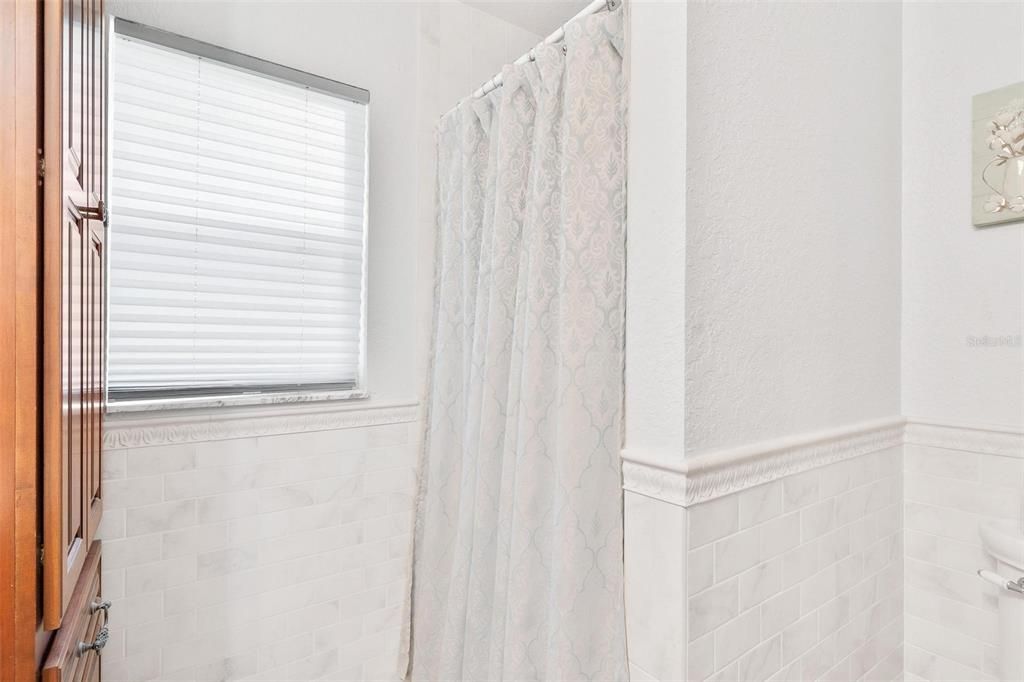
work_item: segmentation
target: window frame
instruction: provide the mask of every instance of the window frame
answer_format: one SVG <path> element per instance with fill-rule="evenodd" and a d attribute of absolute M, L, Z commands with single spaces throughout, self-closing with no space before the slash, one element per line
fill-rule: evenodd
<path fill-rule="evenodd" d="M 366 106 L 365 160 L 364 181 L 358 356 L 355 382 L 330 382 L 278 384 L 241 384 L 229 386 L 203 387 L 123 388 L 111 390 L 107 382 L 106 412 L 132 412 L 161 409 L 363 399 L 368 398 L 367 381 L 367 335 L 369 188 L 370 92 L 366 89 L 330 79 L 222 47 L 118 17 L 113 17 L 111 31 L 117 35 L 155 45 L 292 85 L 297 85 Z M 113 86 L 106 91 L 108 128 L 113 129 Z M 108 42 L 110 68 L 117 68 L 112 53 L 117 42 L 112 37 Z M 116 249 L 113 242 L 117 235 L 108 227 L 111 253 Z M 109 371 L 110 342 L 107 338 L 105 371 Z M 108 186 L 112 173 L 112 158 L 107 159 Z M 110 258 L 106 262 L 106 278 L 109 283 Z M 109 322 L 105 327 L 109 338 Z M 109 145 L 108 155 L 113 155 Z"/>

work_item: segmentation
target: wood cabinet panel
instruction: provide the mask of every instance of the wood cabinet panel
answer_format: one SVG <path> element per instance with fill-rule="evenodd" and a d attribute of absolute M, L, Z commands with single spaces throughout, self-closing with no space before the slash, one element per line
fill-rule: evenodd
<path fill-rule="evenodd" d="M 102 512 L 102 422 L 105 388 L 105 309 L 104 305 L 105 283 L 104 245 L 96 230 L 90 230 L 84 255 L 85 263 L 85 280 L 84 285 L 86 318 L 89 324 L 86 334 L 84 405 L 84 416 L 83 431 L 85 438 L 83 465 L 83 503 L 86 522 L 86 538 L 95 539 Z"/>
<path fill-rule="evenodd" d="M 104 400 L 105 237 L 104 174 L 106 134 L 103 114 L 106 83 L 105 29 L 102 0 L 46 0 L 43 11 L 44 137 L 45 163 L 43 217 L 43 529 L 43 625 L 50 630 L 60 627 L 86 560 L 86 549 L 92 545 L 102 512 L 100 465 Z"/>
<path fill-rule="evenodd" d="M 39 396 L 40 260 L 39 149 L 41 145 L 40 105 L 42 84 L 39 61 L 41 6 L 38 2 L 0 2 L 0 133 L 0 226 L 0 383 L 5 393 L 0 405 L 0 601 L 0 680 L 16 682 L 37 681 L 40 660 L 37 655 L 39 540 Z"/>
<path fill-rule="evenodd" d="M 98 680 L 99 667 L 96 655 L 71 656 L 72 632 L 91 642 L 103 627 L 95 611 L 83 616 L 83 603 L 98 592 L 100 543 L 93 541 L 101 510 L 100 460 L 104 393 L 103 342 L 105 305 L 103 212 L 100 203 L 105 197 L 105 61 L 106 39 L 102 0 L 0 0 L 0 163 L 0 288 L 0 374 L 8 399 L 0 405 L 0 535 L 0 679 L 6 682 L 38 682 L 45 660 L 50 660 L 45 679 Z"/>
<path fill-rule="evenodd" d="M 100 591 L 100 544 L 94 541 L 84 560 L 80 579 L 70 599 L 62 627 L 56 632 L 41 672 L 42 682 L 65 682 L 72 681 L 95 682 L 99 680 L 99 657 L 106 640 L 105 630 L 107 615 Z"/>

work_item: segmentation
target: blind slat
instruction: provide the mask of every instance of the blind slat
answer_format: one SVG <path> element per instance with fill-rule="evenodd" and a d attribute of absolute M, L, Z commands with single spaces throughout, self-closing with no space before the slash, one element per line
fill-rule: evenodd
<path fill-rule="evenodd" d="M 143 298 L 121 295 L 110 297 L 110 309 L 127 308 L 188 308 L 194 310 L 223 310 L 228 307 L 233 311 L 246 311 L 277 312 L 305 316 L 346 314 L 357 315 L 360 308 L 360 302 L 322 302 L 312 303 L 294 302 L 274 303 L 263 300 L 212 300 L 208 298 L 195 297 L 189 298 L 185 297 L 155 296 L 151 294 Z"/>
<path fill-rule="evenodd" d="M 296 302 L 321 300 L 361 303 L 361 297 L 345 292 L 339 295 L 335 288 L 325 286 L 323 292 L 312 287 L 300 285 L 278 284 L 273 287 L 237 286 L 224 282 L 196 282 L 192 281 L 176 282 L 172 276 L 161 279 L 147 280 L 140 278 L 126 278 L 121 281 L 123 289 L 146 296 L 151 292 L 181 291 L 202 294 L 216 293 L 221 294 L 254 295 L 275 299 L 286 300 L 290 299 Z"/>
<path fill-rule="evenodd" d="M 221 317 L 209 316 L 201 316 L 198 312 L 193 316 L 168 313 L 142 313 L 122 311 L 111 311 L 110 315 L 112 332 L 118 327 L 117 323 L 126 322 L 145 324 L 160 323 L 170 323 L 175 325 L 222 326 L 237 326 L 242 327 L 249 326 L 272 327 L 287 323 L 274 318 L 262 317 L 243 317 L 226 319 Z M 347 324 L 354 325 L 358 322 L 357 316 L 340 316 L 336 319 L 329 320 L 313 319 L 302 320 L 303 327 L 318 327 L 332 329 L 343 327 Z M 178 333 L 183 334 L 190 333 L 185 328 Z M 114 365 L 113 358 L 110 365 Z"/>
<path fill-rule="evenodd" d="M 146 254 L 130 260 L 122 260 L 117 266 L 119 270 L 134 273 L 159 273 L 179 275 L 195 275 L 202 278 L 223 278 L 238 283 L 252 282 L 301 284 L 305 285 L 347 289 L 351 291 L 362 291 L 358 283 L 349 283 L 346 273 L 326 273 L 298 272 L 280 269 L 274 273 L 264 269 L 255 273 L 251 270 L 231 270 L 239 266 L 232 264 L 172 262 Z"/>
<path fill-rule="evenodd" d="M 299 256 L 317 256 L 326 258 L 357 261 L 361 262 L 362 256 L 361 252 L 344 250 L 337 244 L 333 249 L 309 245 L 302 234 L 281 238 L 255 241 L 234 237 L 219 236 L 212 230 L 165 230 L 140 227 L 133 225 L 122 230 L 122 235 L 129 235 L 136 238 L 141 242 L 148 243 L 152 240 L 164 240 L 173 242 L 186 241 L 195 245 L 224 246 L 235 246 L 241 248 L 291 254 Z"/>
<path fill-rule="evenodd" d="M 242 355 L 250 353 L 279 353 L 283 349 L 290 349 L 300 345 L 304 347 L 308 346 L 318 353 L 326 353 L 332 356 L 338 355 L 338 341 L 329 339 L 299 339 L 288 341 L 266 340 L 258 344 L 226 344 L 216 340 L 182 342 L 167 340 L 155 343 L 149 339 L 132 342 L 121 341 L 110 346 L 123 353 L 136 353 L 143 352 L 159 354 L 178 352 L 194 352 L 197 348 L 203 352 L 238 354 Z"/>
<path fill-rule="evenodd" d="M 284 211 L 267 206 L 254 205 L 254 202 L 235 202 L 211 201 L 200 196 L 208 193 L 197 185 L 191 193 L 192 197 L 188 196 L 189 192 L 171 193 L 165 187 L 163 192 L 153 191 L 140 191 L 129 186 L 124 186 L 120 194 L 123 200 L 133 200 L 132 204 L 151 204 L 175 209 L 179 207 L 247 217 L 257 216 L 263 220 L 290 223 L 300 226 L 308 226 L 333 227 L 337 225 L 339 215 L 359 220 L 362 216 L 362 202 L 350 202 L 356 205 L 331 212 L 311 207 L 304 207 L 300 204 L 294 207 L 299 210 Z M 256 205 L 266 203 L 259 200 L 254 200 Z"/>
<path fill-rule="evenodd" d="M 111 170 L 120 174 L 130 163 L 156 172 L 184 171 L 196 174 L 201 179 L 205 176 L 225 178 L 234 182 L 299 192 L 304 194 L 349 200 L 362 197 L 362 178 L 357 182 L 329 181 L 324 179 L 301 176 L 296 180 L 294 176 L 238 164 L 222 163 L 200 158 L 176 159 L 166 155 L 149 153 L 152 149 L 144 148 L 139 150 L 112 147 L 112 156 L 118 163 Z"/>
<path fill-rule="evenodd" d="M 206 73 L 198 74 L 181 73 L 172 75 L 159 64 L 149 69 L 140 68 L 135 74 L 127 70 L 117 72 L 115 82 L 122 87 L 133 86 L 158 97 L 198 101 L 208 100 L 234 107 L 243 107 L 264 113 L 275 118 L 287 118 L 291 116 L 311 116 L 325 126 L 344 125 L 344 120 L 335 119 L 334 114 L 339 110 L 362 105 L 339 100 L 318 103 L 302 86 L 296 86 L 302 93 L 302 97 L 275 98 L 262 83 L 251 89 L 237 88 L 223 81 L 219 82 L 216 73 L 211 72 L 211 66 L 215 62 L 207 61 L 199 67 Z M 199 81 L 194 80 L 199 75 Z"/>
<path fill-rule="evenodd" d="M 227 251 L 217 252 L 204 249 L 176 249 L 153 244 L 149 244 L 143 247 L 128 243 L 127 237 L 120 240 L 119 250 L 123 254 L 135 254 L 156 255 L 170 259 L 197 260 L 220 263 L 231 263 L 287 270 L 301 270 L 323 272 L 343 272 L 349 274 L 354 274 L 362 270 L 359 264 L 350 265 L 340 258 L 332 262 L 314 265 L 310 261 L 314 257 L 304 258 L 298 257 L 289 259 L 283 257 L 289 255 L 282 253 L 279 258 L 265 257 L 265 258 Z"/>
<path fill-rule="evenodd" d="M 363 337 L 367 106 L 202 58 L 117 35 L 113 54 L 111 210 L 109 324 L 109 386 L 113 393 L 156 389 L 173 391 L 324 384 L 355 386 L 360 378 Z"/>
<path fill-rule="evenodd" d="M 331 330 L 315 329 L 307 329 L 296 332 L 266 328 L 262 329 L 249 327 L 243 330 L 211 330 L 201 329 L 194 332 L 190 337 L 197 341 L 208 339 L 222 341 L 241 340 L 287 342 L 305 339 L 330 342 L 347 341 L 358 338 L 357 334 L 351 332 L 343 333 L 335 333 Z M 169 337 L 165 330 L 156 325 L 151 325 L 144 329 L 137 329 L 131 334 L 125 335 L 130 341 L 121 341 L 111 340 L 112 347 L 115 343 L 134 343 L 143 344 L 152 343 L 151 339 L 167 340 Z M 131 323 L 118 323 L 118 327 L 128 327 Z"/>
<path fill-rule="evenodd" d="M 186 155 L 243 164 L 255 161 L 259 167 L 299 176 L 314 175 L 337 181 L 356 181 L 362 176 L 363 170 L 360 165 L 361 159 L 345 159 L 344 163 L 329 164 L 311 157 L 306 160 L 292 155 L 286 160 L 266 157 L 280 155 L 264 153 L 255 153 L 251 150 L 235 147 L 225 144 L 190 145 L 166 136 L 146 135 L 130 132 L 122 128 L 115 128 L 112 137 L 113 146 L 116 151 L 120 145 L 133 144 L 147 148 Z M 311 171 L 308 166 L 314 163 L 317 167 Z M 306 162 L 300 165 L 299 161 Z"/>
<path fill-rule="evenodd" d="M 232 112 L 231 116 L 204 109 L 202 123 L 213 128 L 224 127 L 240 133 L 296 144 L 309 144 L 322 150 L 353 153 L 362 153 L 361 143 L 365 138 L 365 131 L 361 126 L 350 130 L 332 132 L 311 130 L 307 125 L 276 123 L 272 126 L 255 117 L 249 117 L 259 122 L 243 119 L 241 112 Z M 193 116 L 194 105 L 177 107 L 167 104 L 157 117 L 143 102 L 143 98 L 131 97 L 122 92 L 116 102 L 122 109 L 120 118 L 127 123 L 159 131 L 176 133 L 193 132 L 196 126 Z"/>
<path fill-rule="evenodd" d="M 273 220 L 261 216 L 251 215 L 243 222 L 221 219 L 205 213 L 201 220 L 201 224 L 207 227 L 228 230 L 239 230 L 244 232 L 283 236 L 291 236 L 297 233 L 301 234 L 303 229 L 311 231 L 314 235 L 321 236 L 326 233 L 328 240 L 341 244 L 362 247 L 363 239 L 361 229 L 351 224 L 348 216 L 338 215 L 336 224 L 329 230 L 323 231 L 312 225 L 306 225 Z M 195 225 L 198 219 L 197 212 L 188 215 L 181 211 L 175 212 L 159 210 L 160 206 L 150 205 L 140 209 L 129 206 L 125 206 L 120 209 L 120 215 L 124 218 L 133 218 L 160 223 Z M 261 224 L 270 222 L 274 225 Z"/>
<path fill-rule="evenodd" d="M 144 172 L 131 168 L 120 167 L 115 177 L 145 187 L 153 186 L 162 188 L 173 187 L 184 189 L 197 189 L 201 186 L 204 193 L 239 199 L 251 199 L 271 204 L 306 208 L 319 211 L 332 212 L 343 208 L 347 205 L 357 205 L 362 208 L 362 196 L 338 197 L 338 193 L 321 195 L 316 199 L 311 199 L 312 193 L 300 189 L 294 190 L 287 194 L 279 193 L 283 188 L 277 185 L 260 183 L 262 187 L 247 187 L 251 182 L 236 180 L 230 185 L 213 182 L 202 173 L 189 173 L 190 177 L 178 177 L 166 172 L 161 174 Z M 333 203 L 319 198 L 325 196 L 338 198 Z M 268 192 L 266 187 L 273 187 L 277 192 Z"/>
<path fill-rule="evenodd" d="M 344 160 L 346 166 L 358 170 L 364 155 L 361 147 L 356 144 L 329 145 L 317 142 L 308 137 L 303 140 L 281 139 L 277 142 L 263 140 L 265 135 L 236 126 L 228 126 L 203 120 L 192 126 L 176 125 L 154 117 L 144 121 L 141 116 L 126 116 L 120 118 L 123 134 L 116 138 L 136 141 L 152 136 L 186 138 L 193 149 L 197 152 L 212 145 L 275 156 L 332 166 Z"/>

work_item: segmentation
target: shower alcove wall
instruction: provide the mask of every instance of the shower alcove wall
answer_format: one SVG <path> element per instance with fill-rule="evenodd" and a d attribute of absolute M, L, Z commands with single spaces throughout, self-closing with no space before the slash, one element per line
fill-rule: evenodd
<path fill-rule="evenodd" d="M 997 663 L 992 589 L 972 574 L 985 561 L 975 529 L 982 520 L 1006 517 L 1024 481 L 1024 355 L 1020 347 L 968 348 L 966 336 L 1020 334 L 1024 235 L 1019 224 L 978 233 L 969 226 L 963 117 L 972 94 L 1023 79 L 1020 2 L 987 3 L 1000 22 L 969 4 L 832 3 L 822 4 L 646 3 L 630 5 L 629 246 L 624 468 L 627 625 L 632 679 L 777 678 L 994 679 Z M 184 416 L 115 416 L 108 422 L 104 579 L 118 622 L 104 661 L 110 681 L 170 674 L 197 650 L 191 673 L 243 677 L 279 670 L 306 676 L 331 670 L 369 679 L 392 674 L 403 576 L 430 303 L 434 126 L 439 114 L 540 38 L 459 3 L 424 4 L 411 13 L 399 3 L 314 3 L 287 14 L 274 2 L 247 9 L 228 1 L 198 17 L 171 4 L 112 3 L 125 17 L 216 42 L 215 26 L 245 25 L 229 47 L 365 86 L 373 93 L 380 137 L 371 184 L 370 336 L 371 403 L 266 414 L 241 409 Z M 270 479 L 258 492 L 231 489 L 238 466 L 274 472 L 288 453 L 334 467 L 336 491 L 353 505 L 332 506 L 323 480 Z M 204 601 L 220 580 L 255 569 L 269 556 L 282 573 L 231 604 Z M 270 647 L 250 638 L 249 616 L 294 629 Z M 331 574 L 297 581 L 288 566 L 322 555 Z M 327 521 L 292 535 L 273 523 L 329 510 Z M 311 56 L 302 47 L 318 41 L 352 52 Z M 167 497 L 183 484 L 198 492 L 186 498 Z M 383 45 L 387 58 L 365 60 Z"/>
<path fill-rule="evenodd" d="M 206 4 L 200 13 L 191 2 L 110 2 L 110 14 L 369 89 L 372 94 L 368 339 L 369 401 L 109 414 L 104 452 L 103 595 L 112 600 L 111 637 L 102 658 L 104 680 L 197 679 L 394 679 L 408 553 L 414 467 L 421 433 L 419 399 L 425 368 L 433 271 L 434 127 L 443 110 L 540 40 L 535 34 L 463 3 L 298 3 L 230 1 Z"/>

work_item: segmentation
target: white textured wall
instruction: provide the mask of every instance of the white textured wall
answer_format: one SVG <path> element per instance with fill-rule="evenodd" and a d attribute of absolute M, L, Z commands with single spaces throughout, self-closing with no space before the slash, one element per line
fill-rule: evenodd
<path fill-rule="evenodd" d="M 479 9 L 460 2 L 445 0 L 438 3 L 439 21 L 438 39 L 440 47 L 438 102 L 437 116 L 447 111 L 499 72 L 504 64 L 512 62 L 533 48 L 543 37 L 501 20 Z M 552 24 L 547 31 L 553 31 L 558 27 Z"/>
<path fill-rule="evenodd" d="M 972 95 L 1024 80 L 1024 1 L 1011 0 L 1004 2 L 946 2 L 908 3 L 903 10 L 903 382 L 903 412 L 909 416 L 954 423 L 1024 427 L 1024 346 L 971 347 L 968 336 L 1021 336 L 1024 329 L 1024 223 L 977 229 L 971 226 L 970 199 L 971 153 L 969 143 Z"/>
<path fill-rule="evenodd" d="M 684 449 L 686 293 L 687 81 L 687 8 L 681 3 L 635 2 L 629 6 L 629 105 L 627 267 L 628 314 L 626 318 L 625 447 L 669 460 L 682 458 Z"/>
<path fill-rule="evenodd" d="M 973 95 L 1024 80 L 1024 1 L 1003 2 L 952 2 L 906 3 L 903 12 L 903 204 L 902 405 L 906 416 L 943 424 L 992 425 L 1024 432 L 1024 347 L 1018 344 L 993 347 L 971 346 L 967 337 L 1018 337 L 1024 332 L 1024 223 L 978 229 L 971 226 L 970 199 L 971 149 L 969 139 Z M 975 570 L 994 566 L 983 549 L 978 529 L 986 521 L 1016 518 L 1024 500 L 1024 451 L 1005 450 L 997 454 L 980 451 L 989 436 L 983 432 L 976 450 L 969 439 L 950 438 L 949 448 L 907 444 L 906 449 L 905 492 L 906 558 L 906 678 L 996 680 L 999 662 L 996 589 L 976 579 Z"/>
<path fill-rule="evenodd" d="M 899 414 L 900 289 L 900 4 L 845 2 L 690 3 L 688 42 L 686 328 L 686 437 L 688 454 Z"/>
<path fill-rule="evenodd" d="M 900 414 L 900 110 L 901 14 L 899 2 L 822 2 L 691 2 L 688 6 L 687 83 L 685 429 L 687 459 L 736 447 L 758 448 L 778 437 L 798 438 Z M 903 608 L 902 604 L 901 449 L 893 448 L 787 477 L 687 509 L 687 679 L 894 679 L 902 674 Z"/>

